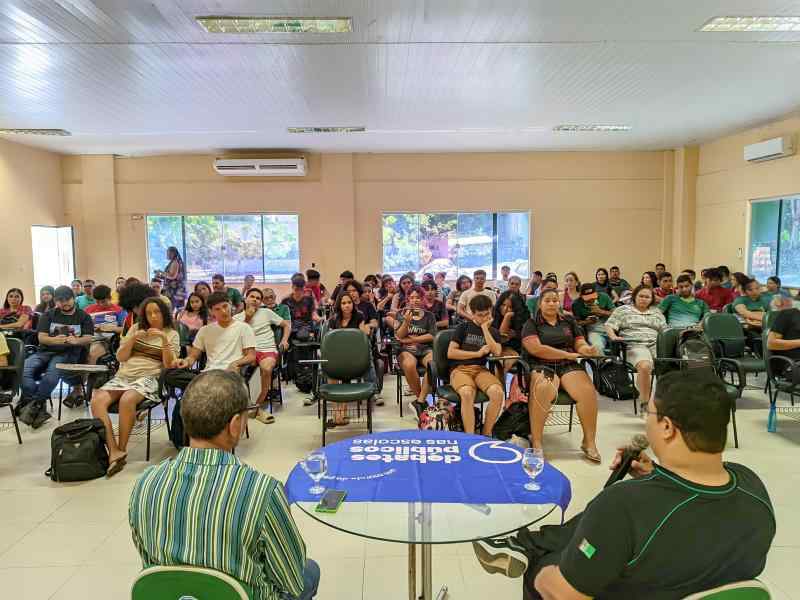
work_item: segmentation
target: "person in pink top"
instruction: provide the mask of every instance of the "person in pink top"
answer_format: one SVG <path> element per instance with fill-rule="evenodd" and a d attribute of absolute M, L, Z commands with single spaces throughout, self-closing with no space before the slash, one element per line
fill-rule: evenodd
<path fill-rule="evenodd" d="M 26 329 L 30 329 L 31 325 L 30 317 L 33 313 L 31 307 L 23 304 L 24 300 L 24 295 L 21 289 L 17 288 L 11 288 L 7 293 L 2 309 L 0 309 L 0 329 L 21 330 Z"/>
<path fill-rule="evenodd" d="M 209 323 L 209 316 L 205 301 L 201 295 L 193 292 L 189 295 L 185 308 L 179 312 L 177 319 L 178 323 L 183 324 L 188 329 L 189 335 L 189 340 L 193 340 L 199 329 Z"/>
<path fill-rule="evenodd" d="M 564 279 L 564 289 L 562 301 L 562 308 L 564 312 L 572 314 L 572 302 L 580 298 L 579 290 L 581 283 L 577 275 L 574 271 L 566 272 Z"/>

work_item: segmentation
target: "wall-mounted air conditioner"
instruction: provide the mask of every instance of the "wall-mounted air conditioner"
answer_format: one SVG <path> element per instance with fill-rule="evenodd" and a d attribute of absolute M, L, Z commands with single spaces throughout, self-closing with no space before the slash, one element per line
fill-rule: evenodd
<path fill-rule="evenodd" d="M 744 149 L 744 159 L 748 162 L 761 162 L 791 156 L 795 154 L 795 147 L 793 137 L 789 135 L 784 136 L 745 146 Z"/>
<path fill-rule="evenodd" d="M 244 158 L 240 159 L 215 159 L 214 168 L 217 173 L 226 176 L 282 177 L 301 177 L 306 175 L 307 167 L 306 158 Z"/>

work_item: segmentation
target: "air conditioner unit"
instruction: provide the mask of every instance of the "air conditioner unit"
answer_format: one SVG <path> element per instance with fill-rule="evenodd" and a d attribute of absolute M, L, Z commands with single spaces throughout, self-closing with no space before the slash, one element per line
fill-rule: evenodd
<path fill-rule="evenodd" d="M 305 158 L 244 158 L 240 159 L 215 159 L 214 168 L 217 173 L 226 176 L 280 177 L 301 177 L 306 175 L 307 167 Z"/>
<path fill-rule="evenodd" d="M 744 149 L 744 159 L 748 162 L 761 162 L 791 156 L 795 154 L 795 148 L 792 136 L 786 135 L 784 136 L 745 146 Z"/>

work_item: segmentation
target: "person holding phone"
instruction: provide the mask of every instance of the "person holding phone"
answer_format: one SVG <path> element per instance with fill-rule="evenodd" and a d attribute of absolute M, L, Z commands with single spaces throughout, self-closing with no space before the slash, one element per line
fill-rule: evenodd
<path fill-rule="evenodd" d="M 435 316 L 422 308 L 424 292 L 421 288 L 415 286 L 410 288 L 406 295 L 407 301 L 407 307 L 399 314 L 394 336 L 400 345 L 398 356 L 398 361 L 408 384 L 417 399 L 409 403 L 418 418 L 427 406 L 426 398 L 430 390 L 430 384 L 427 369 L 421 383 L 417 370 L 418 366 L 426 367 L 432 359 L 432 346 L 433 338 L 437 331 Z"/>
<path fill-rule="evenodd" d="M 608 338 L 604 324 L 615 308 L 612 298 L 604 292 L 598 292 L 596 286 L 591 283 L 585 283 L 580 286 L 580 297 L 572 303 L 572 312 L 578 324 L 585 330 L 589 344 L 598 350 L 598 354 L 603 355 L 608 345 Z"/>

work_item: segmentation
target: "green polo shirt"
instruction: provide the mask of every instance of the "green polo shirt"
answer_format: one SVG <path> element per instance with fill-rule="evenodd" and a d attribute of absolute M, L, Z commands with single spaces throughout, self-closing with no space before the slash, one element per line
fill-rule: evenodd
<path fill-rule="evenodd" d="M 659 304 L 659 308 L 662 312 L 667 320 L 667 324 L 671 327 L 677 327 L 684 328 L 692 326 L 702 321 L 704 317 L 710 310 L 707 304 L 703 301 L 693 297 L 687 299 L 674 294 L 672 294 L 663 299 Z"/>
<path fill-rule="evenodd" d="M 240 291 L 236 288 L 228 287 L 227 290 L 227 294 L 231 303 L 234 307 L 243 304 L 243 297 Z"/>
<path fill-rule="evenodd" d="M 587 304 L 580 298 L 572 302 L 572 312 L 576 319 L 580 321 L 584 321 L 592 314 L 590 305 Z M 615 308 L 612 298 L 603 292 L 598 292 L 598 299 L 594 302 L 601 308 L 608 311 L 613 311 Z"/>
<path fill-rule="evenodd" d="M 743 305 L 748 311 L 760 312 L 769 312 L 771 297 L 769 294 L 762 293 L 757 300 L 751 300 L 747 295 L 738 297 L 733 301 L 734 313 L 737 306 Z"/>

